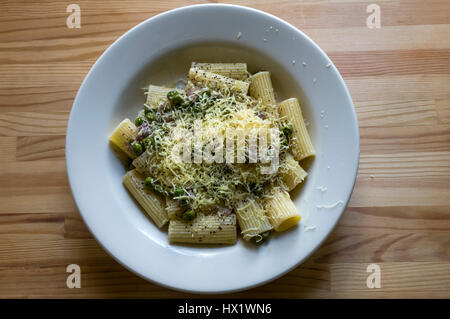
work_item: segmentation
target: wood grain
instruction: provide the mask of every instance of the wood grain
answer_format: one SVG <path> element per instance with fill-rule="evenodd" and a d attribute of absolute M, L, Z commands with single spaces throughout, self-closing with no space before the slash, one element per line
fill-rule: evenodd
<path fill-rule="evenodd" d="M 16 161 L 26 161 L 49 160 L 65 160 L 65 135 L 41 135 L 39 136 L 22 136 L 17 138 L 16 155 Z"/>
<path fill-rule="evenodd" d="M 324 49 L 341 72 L 354 100 L 360 127 L 361 153 L 359 172 L 350 204 L 336 228 L 322 246 L 303 264 L 282 277 L 266 285 L 224 297 L 329 298 L 450 298 L 450 36 L 450 2 L 446 0 L 379 0 L 382 28 L 370 29 L 365 26 L 369 1 L 355 0 L 292 1 L 288 0 L 235 0 L 228 3 L 247 5 L 281 17 L 306 33 Z M 80 84 L 92 65 L 107 47 L 127 30 L 151 16 L 176 7 L 205 2 L 184 0 L 160 1 L 133 0 L 125 1 L 76 1 L 82 11 L 82 28 L 68 30 L 66 23 L 68 2 L 59 0 L 35 1 L 0 1 L 0 297 L 65 297 L 114 297 L 185 298 L 198 296 L 174 291 L 149 283 L 130 272 L 113 260 L 93 238 L 80 216 L 71 194 L 65 166 L 65 132 L 72 103 Z M 79 264 L 82 270 L 82 289 L 66 288 L 66 265 Z M 367 266 L 372 263 L 380 264 L 382 273 L 380 290 L 366 288 Z"/>

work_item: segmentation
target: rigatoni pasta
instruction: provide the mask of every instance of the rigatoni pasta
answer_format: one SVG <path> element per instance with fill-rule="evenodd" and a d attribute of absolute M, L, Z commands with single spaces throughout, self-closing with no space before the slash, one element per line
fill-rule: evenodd
<path fill-rule="evenodd" d="M 158 227 L 164 226 L 168 221 L 168 216 L 166 211 L 164 207 L 164 199 L 150 190 L 146 189 L 144 186 L 144 181 L 142 177 L 135 170 L 131 170 L 124 176 L 123 181 L 124 185 L 136 200 L 142 207 L 152 219 Z"/>
<path fill-rule="evenodd" d="M 166 100 L 167 98 L 167 93 L 174 90 L 173 88 L 164 87 L 162 86 L 150 85 L 146 93 L 147 99 L 146 104 L 149 106 L 154 107 L 158 106 L 160 102 Z"/>
<path fill-rule="evenodd" d="M 132 141 L 134 141 L 136 136 L 137 130 L 136 126 L 128 119 L 124 119 L 114 130 L 110 138 L 110 142 L 117 148 L 123 152 L 131 158 L 135 158 L 136 154 L 132 151 L 131 146 Z"/>
<path fill-rule="evenodd" d="M 171 219 L 181 218 L 182 216 L 182 208 L 181 208 L 179 200 L 175 200 L 169 197 L 167 197 L 166 200 L 166 211 L 169 218 L 169 219 L 173 220 Z"/>
<path fill-rule="evenodd" d="M 203 63 L 193 62 L 191 66 L 192 67 L 202 70 L 217 74 L 237 80 L 243 81 L 247 80 L 248 76 L 247 67 L 246 63 Z"/>
<path fill-rule="evenodd" d="M 150 153 L 146 152 L 143 152 L 142 154 L 134 159 L 132 163 L 135 168 L 135 170 L 141 174 L 143 176 L 147 176 L 148 174 L 148 164 L 151 159 L 151 157 Z"/>
<path fill-rule="evenodd" d="M 307 177 L 307 173 L 294 158 L 289 152 L 285 154 L 286 156 L 285 163 L 287 164 L 280 168 L 280 174 L 282 181 L 285 186 L 287 191 L 291 191 Z"/>
<path fill-rule="evenodd" d="M 237 241 L 236 222 L 236 217 L 234 214 L 229 216 L 222 216 L 215 214 L 208 215 L 200 215 L 193 221 L 189 221 L 178 219 L 174 219 L 170 221 L 168 235 L 169 233 L 169 241 L 172 243 L 220 244 L 233 244 Z"/>
<path fill-rule="evenodd" d="M 251 83 L 249 87 L 249 93 L 253 98 L 261 100 L 262 104 L 266 105 L 272 112 L 277 112 L 275 95 L 272 84 L 270 72 L 266 71 L 262 71 L 264 72 L 259 72 L 255 74 L 251 77 Z"/>
<path fill-rule="evenodd" d="M 276 231 L 280 232 L 288 229 L 296 225 L 301 219 L 301 215 L 299 214 L 295 205 L 290 198 L 289 193 L 283 190 L 274 187 L 271 196 L 267 201 L 265 206 L 268 217 L 270 222 Z"/>
<path fill-rule="evenodd" d="M 230 92 L 240 94 L 247 94 L 249 84 L 248 82 L 236 80 L 217 74 L 199 69 L 195 67 L 192 67 L 189 72 L 189 78 L 194 84 L 199 85 L 203 85 L 221 92 Z"/>
<path fill-rule="evenodd" d="M 249 240 L 265 232 L 269 231 L 273 228 L 268 219 L 263 208 L 255 199 L 252 198 L 248 200 L 240 203 L 236 206 L 236 213 L 242 236 L 243 236 L 244 240 Z"/>
<path fill-rule="evenodd" d="M 297 161 L 299 161 L 308 157 L 315 155 L 315 150 L 313 146 L 308 132 L 305 124 L 300 106 L 297 98 L 291 98 L 281 102 L 278 106 L 279 115 L 284 119 L 291 122 L 293 127 L 293 131 L 292 136 L 293 136 L 292 147 L 292 153 Z"/>
<path fill-rule="evenodd" d="M 168 239 L 171 244 L 216 244 L 233 245 L 237 240 L 237 235 L 241 234 L 243 239 L 259 245 L 268 241 L 272 231 L 283 231 L 299 223 L 301 216 L 288 193 L 305 180 L 308 174 L 300 165 L 298 161 L 315 153 L 303 119 L 298 101 L 294 98 L 283 101 L 277 105 L 270 72 L 265 71 L 250 75 L 246 63 L 200 63 L 192 62 L 184 89 L 155 85 L 148 85 L 146 102 L 133 123 L 128 118 L 121 122 L 110 137 L 111 144 L 133 162 L 123 179 L 124 186 L 148 214 L 158 227 L 162 227 L 168 223 Z"/>

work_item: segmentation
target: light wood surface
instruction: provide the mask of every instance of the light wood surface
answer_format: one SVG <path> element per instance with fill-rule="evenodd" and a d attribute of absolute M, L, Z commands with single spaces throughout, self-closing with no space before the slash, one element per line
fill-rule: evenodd
<path fill-rule="evenodd" d="M 341 72 L 354 100 L 359 121 L 361 138 L 361 159 L 358 177 L 350 204 L 336 228 L 320 249 L 302 265 L 279 279 L 260 287 L 227 296 L 236 297 L 345 298 L 450 297 L 450 1 L 446 0 L 378 0 L 381 10 L 381 29 L 366 28 L 366 8 L 371 2 L 356 0 L 320 1 L 248 0 L 232 2 L 263 10 L 280 17 L 301 29 L 323 48 Z M 168 290 L 147 282 L 125 269 L 111 258 L 93 238 L 82 221 L 71 194 L 67 179 L 64 150 L 66 125 L 74 97 L 84 77 L 100 54 L 119 36 L 135 25 L 156 14 L 177 7 L 204 1 L 73 1 L 81 6 L 81 29 L 66 28 L 66 8 L 72 1 L 2 1 L 0 8 L 0 297 L 189 297 L 193 295 Z M 381 266 L 381 289 L 366 288 L 366 266 L 375 262 Z M 67 289 L 67 264 L 79 264 L 82 271 L 82 289 Z"/>

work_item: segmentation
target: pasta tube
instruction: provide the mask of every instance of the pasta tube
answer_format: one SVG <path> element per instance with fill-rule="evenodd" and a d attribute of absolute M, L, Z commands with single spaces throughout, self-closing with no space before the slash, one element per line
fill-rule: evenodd
<path fill-rule="evenodd" d="M 186 243 L 209 244 L 233 244 L 237 241 L 236 220 L 236 216 L 232 214 L 228 216 L 220 216 L 216 214 L 209 215 L 200 215 L 193 220 L 195 221 L 186 221 L 179 219 L 170 220 L 169 227 L 169 239 L 170 243 Z"/>
<path fill-rule="evenodd" d="M 150 154 L 146 151 L 139 156 L 135 159 L 133 161 L 133 163 L 132 163 L 136 170 L 140 174 L 144 176 L 147 176 L 148 174 L 148 164 L 150 160 Z"/>
<path fill-rule="evenodd" d="M 247 94 L 249 83 L 242 81 L 237 80 L 217 74 L 199 69 L 195 67 L 191 67 L 189 73 L 189 79 L 193 82 L 197 84 L 201 84 L 207 86 L 212 89 L 224 92 L 229 91 L 239 94 Z"/>
<path fill-rule="evenodd" d="M 283 182 L 287 189 L 287 191 L 291 191 L 293 189 L 305 179 L 308 174 L 299 164 L 290 153 L 286 153 L 286 160 L 285 165 L 282 166 L 279 172 Z"/>
<path fill-rule="evenodd" d="M 251 83 L 249 89 L 249 93 L 253 98 L 261 100 L 263 105 L 273 107 L 276 105 L 276 101 L 272 84 L 271 80 L 271 76 L 270 72 L 265 71 L 254 74 L 251 78 Z"/>
<path fill-rule="evenodd" d="M 178 218 L 181 214 L 181 209 L 179 203 L 178 205 L 178 201 L 167 197 L 166 200 L 166 211 L 170 220 L 175 219 L 178 215 Z"/>
<path fill-rule="evenodd" d="M 146 93 L 147 97 L 146 104 L 149 106 L 155 107 L 159 105 L 161 101 L 163 101 L 167 99 L 167 93 L 174 90 L 179 92 L 183 91 L 175 88 L 162 87 L 164 86 L 162 86 L 150 85 Z"/>
<path fill-rule="evenodd" d="M 150 153 L 146 151 L 144 151 L 140 156 L 133 160 L 133 165 L 138 173 L 145 177 L 149 175 L 150 175 L 149 168 L 149 164 L 152 159 L 152 153 Z M 173 177 L 173 173 L 169 170 L 166 171 L 166 176 L 162 176 L 160 180 L 163 184 L 171 186 L 171 178 Z"/>
<path fill-rule="evenodd" d="M 115 128 L 112 134 L 109 139 L 112 144 L 133 159 L 137 157 L 132 151 L 130 147 L 130 142 L 133 141 L 137 133 L 137 129 L 135 125 L 129 119 L 125 119 Z"/>
<path fill-rule="evenodd" d="M 123 183 L 126 188 L 152 219 L 159 228 L 160 228 L 168 222 L 168 218 L 167 213 L 164 207 L 164 199 L 149 190 L 145 189 L 144 185 L 144 181 L 142 177 L 135 169 L 131 171 L 127 172 L 123 179 Z"/>
<path fill-rule="evenodd" d="M 243 81 L 247 80 L 248 75 L 247 70 L 247 63 L 201 63 L 193 62 L 191 67 L 195 67 L 199 69 L 217 74 L 237 80 Z"/>
<path fill-rule="evenodd" d="M 280 116 L 291 122 L 293 127 L 292 138 L 291 151 L 295 159 L 299 161 L 310 156 L 315 156 L 315 150 L 313 146 L 304 121 L 299 103 L 296 98 L 291 98 L 282 102 L 278 105 L 278 109 Z"/>
<path fill-rule="evenodd" d="M 290 198 L 289 193 L 278 188 L 275 188 L 272 193 L 271 199 L 270 197 L 265 205 L 266 213 L 271 223 L 275 230 L 279 232 L 284 231 L 296 225 L 300 221 L 301 217 L 297 210 L 295 205 Z"/>
<path fill-rule="evenodd" d="M 242 203 L 236 207 L 236 213 L 237 217 L 243 238 L 248 241 L 253 237 L 257 235 L 270 230 L 273 228 L 265 214 L 264 210 L 260 204 L 253 199 L 245 203 Z"/>

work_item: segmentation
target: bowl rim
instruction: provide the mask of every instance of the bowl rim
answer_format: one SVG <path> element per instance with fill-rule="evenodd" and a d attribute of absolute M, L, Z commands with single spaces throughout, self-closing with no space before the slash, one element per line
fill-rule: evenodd
<path fill-rule="evenodd" d="M 230 4 L 214 3 L 208 4 L 197 4 L 178 7 L 155 15 L 137 24 L 116 39 L 100 56 L 91 67 L 82 82 L 78 90 L 70 112 L 66 133 L 65 158 L 69 184 L 77 208 L 85 224 L 94 238 L 107 253 L 116 261 L 128 270 L 142 278 L 160 286 L 174 290 L 187 293 L 204 294 L 219 294 L 232 293 L 251 289 L 265 284 L 281 277 L 297 267 L 310 257 L 324 242 L 335 228 L 338 222 L 341 218 L 349 202 L 355 186 L 359 166 L 360 156 L 360 143 L 359 126 L 353 101 L 349 91 L 338 69 L 324 51 L 308 36 L 302 31 L 283 19 L 264 11 L 246 6 Z M 132 268 L 114 254 L 92 229 L 79 205 L 74 184 L 74 171 L 71 167 L 70 147 L 71 143 L 72 129 L 74 119 L 73 115 L 80 98 L 80 93 L 85 87 L 88 79 L 91 75 L 104 56 L 114 49 L 123 39 L 127 37 L 137 29 L 155 21 L 177 12 L 188 10 L 197 9 L 198 8 L 232 8 L 262 15 L 269 19 L 274 20 L 290 29 L 309 42 L 317 50 L 324 56 L 329 59 L 330 63 L 336 68 L 336 72 L 338 79 L 341 83 L 346 97 L 351 105 L 351 111 L 352 121 L 355 125 L 356 152 L 355 165 L 352 174 L 352 184 L 351 189 L 346 198 L 342 200 L 344 204 L 338 213 L 339 215 L 326 234 L 313 249 L 296 263 L 274 276 L 269 277 L 264 280 L 251 284 L 237 288 L 209 291 L 182 288 L 168 284 L 163 281 L 151 278 L 143 274 Z"/>

